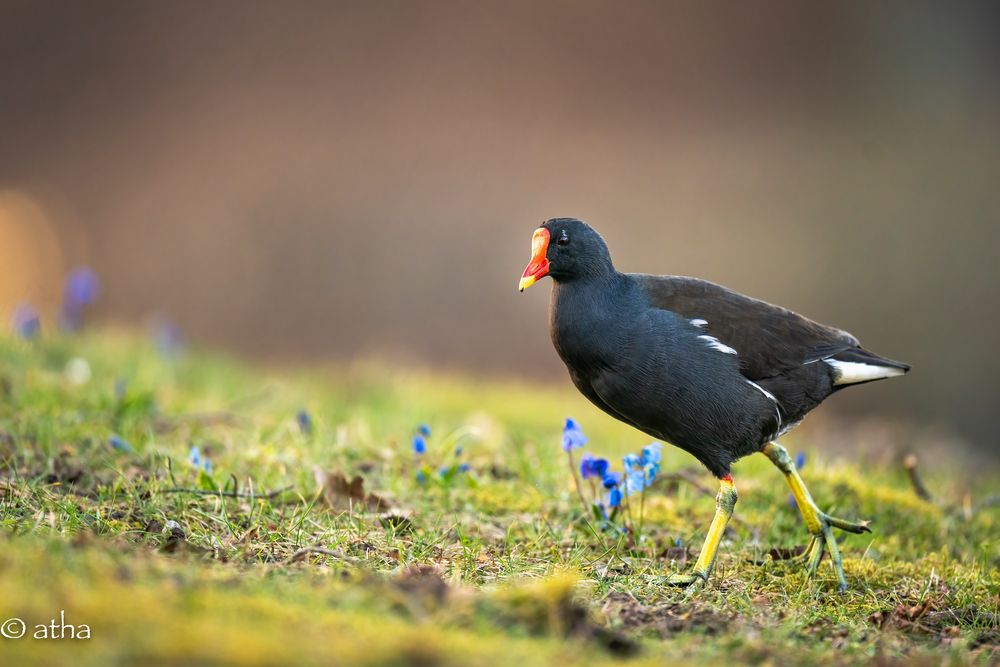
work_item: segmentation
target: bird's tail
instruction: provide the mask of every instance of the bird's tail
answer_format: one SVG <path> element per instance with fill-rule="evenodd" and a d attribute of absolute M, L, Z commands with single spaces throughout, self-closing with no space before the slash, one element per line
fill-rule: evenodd
<path fill-rule="evenodd" d="M 910 365 L 904 363 L 879 356 L 860 347 L 855 347 L 837 353 L 822 360 L 834 370 L 834 386 L 842 386 L 863 383 L 903 375 L 911 369 Z"/>

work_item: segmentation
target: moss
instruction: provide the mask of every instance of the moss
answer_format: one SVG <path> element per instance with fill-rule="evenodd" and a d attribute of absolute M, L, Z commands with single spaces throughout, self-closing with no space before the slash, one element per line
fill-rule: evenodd
<path fill-rule="evenodd" d="M 812 458 L 802 474 L 822 507 L 873 521 L 874 535 L 841 537 L 851 591 L 841 597 L 827 562 L 812 582 L 789 564 L 766 557 L 771 548 L 802 546 L 807 536 L 782 480 L 762 456 L 737 465 L 739 501 L 712 584 L 694 600 L 662 585 L 663 577 L 691 564 L 714 509 L 714 500 L 685 481 L 662 481 L 646 502 L 645 539 L 636 551 L 584 519 L 558 443 L 563 416 L 574 415 L 590 435 L 589 451 L 614 457 L 647 444 L 647 438 L 598 413 L 573 391 L 392 369 L 375 363 L 310 371 L 255 370 L 223 358 L 195 353 L 171 363 L 126 332 L 105 331 L 79 338 L 50 338 L 36 345 L 0 339 L 0 619 L 17 617 L 38 624 L 65 610 L 68 621 L 91 625 L 91 641 L 1 641 L 4 664 L 100 665 L 127 662 L 191 664 L 617 664 L 626 653 L 637 664 L 671 661 L 840 664 L 874 659 L 964 663 L 996 659 L 1000 610 L 1000 545 L 996 539 L 997 507 L 983 507 L 967 519 L 956 497 L 943 506 L 917 499 L 898 466 Z M 389 522 L 353 504 L 348 512 L 326 506 L 316 489 L 312 467 L 362 474 L 366 491 L 391 499 L 407 520 Z M 996 490 L 966 485 L 966 478 L 945 469 L 932 471 L 935 484 L 979 499 Z M 82 387 L 65 381 L 65 362 L 79 355 L 89 360 L 94 378 Z M 453 461 L 459 436 L 472 472 L 444 482 L 435 471 Z M 423 421 L 433 425 L 427 453 L 417 462 L 408 445 L 414 427 Z M 185 460 L 193 443 L 213 461 L 214 473 L 206 480 Z M 692 466 L 688 455 L 666 449 L 664 473 Z M 294 415 L 305 406 L 313 417 L 313 433 L 301 434 Z M 220 497 L 189 492 L 217 487 L 255 497 Z M 117 451 L 106 443 L 112 433 L 130 443 L 134 452 Z M 430 484 L 415 481 L 421 464 L 432 474 Z M 306 545 L 324 549 L 288 559 Z M 714 494 L 713 479 L 693 473 Z"/>

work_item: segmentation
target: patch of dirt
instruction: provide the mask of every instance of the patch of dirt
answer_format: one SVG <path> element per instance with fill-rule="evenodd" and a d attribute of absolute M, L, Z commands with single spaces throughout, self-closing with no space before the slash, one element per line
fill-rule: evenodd
<path fill-rule="evenodd" d="M 659 554 L 659 558 L 668 561 L 672 562 L 679 566 L 685 564 L 690 557 L 690 549 L 685 546 L 668 546 L 661 550 Z"/>
<path fill-rule="evenodd" d="M 713 635 L 731 630 L 736 615 L 726 615 L 696 601 L 685 603 L 670 602 L 645 605 L 626 593 L 616 592 L 611 594 L 605 599 L 602 610 L 606 617 L 613 620 L 617 619 L 625 630 L 638 633 L 655 633 L 662 638 L 668 638 L 673 635 L 684 632 L 697 632 Z"/>
<path fill-rule="evenodd" d="M 447 596 L 449 591 L 448 585 L 443 579 L 438 568 L 432 565 L 414 565 L 407 568 L 399 575 L 393 579 L 393 584 L 408 596 L 423 601 L 430 601 L 436 604 L 443 602 Z"/>
<path fill-rule="evenodd" d="M 492 463 L 487 469 L 487 471 L 492 478 L 499 480 L 508 480 L 517 479 L 519 475 L 500 463 Z"/>
<path fill-rule="evenodd" d="M 970 644 L 970 650 L 1000 650 L 1000 618 L 994 613 L 987 612 L 974 605 L 961 608 L 939 606 L 940 602 L 930 599 L 922 603 L 911 605 L 901 604 L 893 609 L 882 610 L 871 615 L 868 620 L 882 631 L 895 631 L 937 638 L 944 643 L 949 643 L 961 636 L 962 629 L 977 628 L 982 630 Z"/>

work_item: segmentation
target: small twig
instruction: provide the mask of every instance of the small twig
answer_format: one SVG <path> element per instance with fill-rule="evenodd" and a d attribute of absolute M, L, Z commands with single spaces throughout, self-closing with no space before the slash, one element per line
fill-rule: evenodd
<path fill-rule="evenodd" d="M 302 547 L 296 551 L 283 562 L 285 565 L 297 562 L 309 554 L 318 554 L 330 556 L 348 562 L 355 563 L 359 562 L 359 559 L 346 555 L 339 551 L 315 546 Z"/>
<path fill-rule="evenodd" d="M 970 494 L 966 493 L 960 504 L 947 503 L 937 498 L 927 489 L 919 475 L 917 469 L 918 461 L 916 455 L 910 454 L 904 459 L 903 464 L 907 471 L 915 492 L 921 499 L 940 506 L 956 514 L 961 515 L 965 520 L 970 520 L 981 510 L 1000 504 L 1000 493 L 988 496 L 979 502 L 974 504 Z"/>
<path fill-rule="evenodd" d="M 704 495 L 715 498 L 716 493 L 705 486 L 689 472 L 685 470 L 679 470 L 679 471 L 662 475 L 660 479 L 686 482 Z"/>
<path fill-rule="evenodd" d="M 178 487 L 165 489 L 160 490 L 161 493 L 187 493 L 195 495 L 237 498 L 257 498 L 272 499 L 293 488 L 290 485 L 264 494 L 252 493 L 242 493 L 234 491 L 211 490 L 203 489 L 182 488 Z"/>
<path fill-rule="evenodd" d="M 918 461 L 916 455 L 910 454 L 904 460 L 903 464 L 906 469 L 915 492 L 922 499 L 928 502 L 939 504 L 939 502 L 927 488 L 920 477 L 917 469 Z"/>
<path fill-rule="evenodd" d="M 700 493 L 714 499 L 718 493 L 703 485 L 695 476 L 695 474 L 683 469 L 673 473 L 667 473 L 658 478 L 657 483 L 661 480 L 683 481 L 690 485 Z M 743 525 L 745 522 L 734 514 L 729 520 L 730 525 Z"/>

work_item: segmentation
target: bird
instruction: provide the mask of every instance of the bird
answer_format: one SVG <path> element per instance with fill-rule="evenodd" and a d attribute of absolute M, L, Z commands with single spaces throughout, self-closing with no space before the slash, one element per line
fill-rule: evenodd
<path fill-rule="evenodd" d="M 710 579 L 724 532 L 738 499 L 731 464 L 756 452 L 765 455 L 784 475 L 812 538 L 797 561 L 812 578 L 827 550 L 842 593 L 848 587 L 833 527 L 855 534 L 870 532 L 869 521 L 854 522 L 828 515 L 814 501 L 787 450 L 778 441 L 825 399 L 844 388 L 905 374 L 911 366 L 868 352 L 852 334 L 708 281 L 692 277 L 618 272 L 603 237 L 587 223 L 575 218 L 554 218 L 544 221 L 531 236 L 531 258 L 518 283 L 521 292 L 548 275 L 553 281 L 549 310 L 550 338 L 575 387 L 590 401 L 610 416 L 693 455 L 720 481 L 716 511 L 692 573 L 668 576 L 667 583 L 699 591 Z"/>

